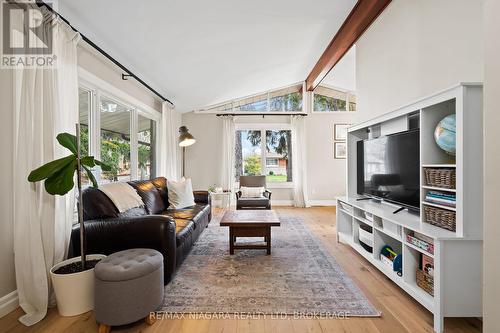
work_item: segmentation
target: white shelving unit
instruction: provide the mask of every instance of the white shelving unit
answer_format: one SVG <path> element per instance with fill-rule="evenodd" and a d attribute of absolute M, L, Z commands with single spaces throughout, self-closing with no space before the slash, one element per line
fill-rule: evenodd
<path fill-rule="evenodd" d="M 482 317 L 482 311 L 482 123 L 482 85 L 475 83 L 462 83 L 377 118 L 351 127 L 348 131 L 347 162 L 348 166 L 347 197 L 337 198 L 337 240 L 351 246 L 366 259 L 426 308 L 434 314 L 434 331 L 443 332 L 444 317 Z M 367 130 L 384 135 L 409 130 L 409 116 L 419 115 L 420 139 L 420 158 L 421 180 L 420 185 L 421 213 L 425 205 L 456 212 L 456 230 L 448 230 L 426 222 L 424 214 L 412 213 L 405 210 L 394 214 L 397 207 L 389 203 L 370 200 L 358 201 L 357 186 L 357 141 L 368 138 Z M 439 148 L 434 140 L 434 131 L 439 121 L 449 114 L 456 114 L 456 156 L 449 155 Z M 451 168 L 456 170 L 456 189 L 446 189 L 424 184 L 423 168 Z M 434 297 L 416 285 L 416 275 L 422 253 L 434 259 Z M 402 276 L 398 275 L 380 260 L 380 251 L 384 245 L 389 245 L 398 253 L 402 254 Z M 439 191 L 456 196 L 456 207 L 451 207 L 424 201 L 427 191 Z M 429 253 L 406 241 L 406 234 L 416 232 L 431 238 L 434 245 L 434 253 Z M 358 229 L 360 224 L 365 224 L 373 228 L 373 253 L 366 251 L 359 243 Z M 367 220 L 364 216 L 365 212 L 373 215 L 373 221 Z M 392 225 L 391 229 L 383 228 L 386 224 Z"/>

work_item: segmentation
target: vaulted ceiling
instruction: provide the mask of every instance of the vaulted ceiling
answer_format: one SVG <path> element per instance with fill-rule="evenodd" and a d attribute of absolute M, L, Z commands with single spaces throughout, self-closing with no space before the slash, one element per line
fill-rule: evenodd
<path fill-rule="evenodd" d="M 257 0 L 184 0 L 180 1 L 166 0 L 133 1 L 129 0 L 88 0 L 82 1 L 60 0 L 58 11 L 84 34 L 174 103 L 177 109 L 183 112 L 235 98 L 283 86 L 304 80 L 355 4 L 356 0 L 275 0 L 271 1 Z M 344 72 L 352 76 L 351 70 L 338 70 L 340 82 L 352 82 L 352 78 L 341 78 Z"/>

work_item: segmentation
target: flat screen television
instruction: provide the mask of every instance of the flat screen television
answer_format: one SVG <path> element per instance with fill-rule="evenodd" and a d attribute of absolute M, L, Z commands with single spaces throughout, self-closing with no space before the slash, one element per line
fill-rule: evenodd
<path fill-rule="evenodd" d="M 419 130 L 417 129 L 384 136 L 374 139 L 358 141 L 357 146 L 357 190 L 358 194 L 388 201 L 413 210 L 419 210 L 420 204 L 420 175 Z"/>

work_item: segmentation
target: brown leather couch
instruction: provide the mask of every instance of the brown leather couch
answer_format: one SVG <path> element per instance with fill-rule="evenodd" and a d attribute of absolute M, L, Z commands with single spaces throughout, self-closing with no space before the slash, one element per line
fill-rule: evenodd
<path fill-rule="evenodd" d="M 152 180 L 127 182 L 135 188 L 145 205 L 120 213 L 110 199 L 102 191 L 89 187 L 82 192 L 87 254 L 103 254 L 107 255 L 119 251 L 132 248 L 151 248 L 160 251 L 164 257 L 164 283 L 167 284 L 171 279 L 176 269 L 183 261 L 203 230 L 207 227 L 212 217 L 210 198 L 208 191 L 194 191 L 195 205 L 184 209 L 169 209 L 167 186 L 165 177 L 160 177 Z M 77 224 L 73 226 L 69 251 L 70 257 L 80 256 L 80 226 Z"/>

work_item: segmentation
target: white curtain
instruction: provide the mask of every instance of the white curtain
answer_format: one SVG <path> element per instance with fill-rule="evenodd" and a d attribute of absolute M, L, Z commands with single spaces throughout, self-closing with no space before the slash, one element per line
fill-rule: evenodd
<path fill-rule="evenodd" d="M 233 116 L 223 116 L 222 119 L 222 165 L 220 179 L 220 185 L 224 190 L 227 189 L 233 190 L 234 186 L 234 175 L 235 153 L 234 149 L 235 145 L 235 127 L 234 120 Z"/>
<path fill-rule="evenodd" d="M 64 196 L 54 196 L 47 194 L 42 183 L 31 184 L 26 180 L 30 171 L 52 160 L 69 155 L 69 151 L 59 145 L 56 140 L 57 134 L 64 132 L 75 133 L 75 125 L 78 121 L 78 97 L 77 46 L 80 36 L 63 22 L 53 17 L 49 12 L 45 10 L 42 25 L 46 32 L 52 28 L 54 33 L 53 51 L 57 58 L 54 68 L 17 68 L 14 72 L 14 150 L 13 163 L 14 167 L 13 180 L 15 185 L 13 194 L 14 208 L 14 244 L 16 280 L 20 306 L 27 313 L 18 319 L 25 325 L 33 325 L 44 318 L 51 303 L 51 287 L 49 273 L 51 267 L 66 257 L 73 218 L 74 200 L 73 191 Z"/>
<path fill-rule="evenodd" d="M 159 171 L 158 175 L 163 176 L 171 180 L 179 180 L 179 169 L 178 154 L 179 150 L 178 143 L 178 130 L 180 126 L 180 114 L 174 110 L 170 103 L 164 102 L 162 106 L 161 129 L 160 161 Z"/>
<path fill-rule="evenodd" d="M 306 140 L 305 117 L 301 116 L 291 116 L 291 123 L 293 132 L 292 139 L 292 169 L 294 189 L 294 207 L 309 207 L 307 191 L 307 172 L 306 168 L 307 154 Z"/>

